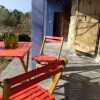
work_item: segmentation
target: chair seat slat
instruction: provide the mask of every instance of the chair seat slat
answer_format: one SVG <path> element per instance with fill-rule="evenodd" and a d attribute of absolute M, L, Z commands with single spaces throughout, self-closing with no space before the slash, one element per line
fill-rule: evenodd
<path fill-rule="evenodd" d="M 27 90 L 20 93 L 16 95 L 11 96 L 11 98 L 9 99 L 16 100 L 24 100 L 22 99 L 27 100 L 42 100 L 46 98 L 48 98 L 45 100 L 50 100 L 48 99 L 53 100 L 54 100 L 54 97 L 52 96 L 48 93 L 42 88 L 38 85 L 35 85 L 36 88 L 33 87 L 35 86 L 30 86 L 32 87 L 27 89 Z M 28 92 L 27 93 L 27 91 L 28 91 Z"/>
<path fill-rule="evenodd" d="M 58 60 L 57 59 L 57 57 L 46 55 L 43 54 L 39 56 L 34 56 L 32 60 L 43 61 L 45 62 L 46 61 L 50 62 Z"/>
<path fill-rule="evenodd" d="M 33 90 L 35 91 L 33 91 L 32 92 L 33 95 L 34 93 L 35 92 L 38 90 L 37 86 L 39 85 L 34 85 L 30 87 L 28 87 L 28 88 L 21 91 L 17 93 L 12 93 L 14 94 L 10 93 L 12 94 L 10 98 L 12 99 L 15 98 L 20 97 L 18 96 L 22 95 L 26 96 L 23 94 L 27 93 L 26 97 L 28 94 L 29 96 L 29 91 Z"/>

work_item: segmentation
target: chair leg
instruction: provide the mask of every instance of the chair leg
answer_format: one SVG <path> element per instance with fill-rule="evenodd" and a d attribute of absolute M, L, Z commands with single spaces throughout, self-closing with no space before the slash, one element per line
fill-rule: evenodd
<path fill-rule="evenodd" d="M 50 86 L 48 91 L 51 95 L 52 94 L 57 84 L 62 73 L 61 71 L 60 73 L 59 73 L 54 76 Z"/>

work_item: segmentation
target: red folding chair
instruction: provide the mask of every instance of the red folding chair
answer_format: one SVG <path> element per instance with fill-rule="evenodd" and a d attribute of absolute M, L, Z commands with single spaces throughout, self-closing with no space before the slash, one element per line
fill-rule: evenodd
<path fill-rule="evenodd" d="M 41 48 L 40 53 L 39 55 L 35 56 L 32 57 L 32 60 L 35 60 L 37 62 L 36 67 L 38 68 L 46 64 L 51 63 L 54 61 L 61 59 L 60 58 L 62 48 L 63 44 L 63 37 L 47 36 L 45 36 L 43 40 Z M 51 43 L 56 43 L 60 44 L 59 50 L 58 51 L 58 55 L 56 56 L 52 56 L 48 54 L 49 55 L 45 54 L 44 53 L 44 47 L 46 42 Z M 49 47 L 49 49 L 50 49 L 50 48 Z"/>
<path fill-rule="evenodd" d="M 55 98 L 52 94 L 56 86 L 61 75 L 66 64 L 67 63 L 63 60 L 59 60 L 57 61 L 56 61 L 43 67 L 33 70 L 23 74 L 17 76 L 12 78 L 6 79 L 4 81 L 3 96 L 1 94 L 0 99 L 1 100 L 55 100 Z M 52 75 L 53 77 L 52 84 L 50 86 L 49 90 L 47 91 L 41 87 L 41 86 L 36 83 L 38 83 L 42 81 L 51 77 Z M 34 77 L 35 76 L 37 77 Z"/>

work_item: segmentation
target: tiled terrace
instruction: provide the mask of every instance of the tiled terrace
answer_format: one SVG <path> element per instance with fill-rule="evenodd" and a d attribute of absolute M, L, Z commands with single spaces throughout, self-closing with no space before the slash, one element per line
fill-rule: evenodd
<path fill-rule="evenodd" d="M 67 64 L 62 76 L 53 94 L 56 98 L 56 100 L 100 100 L 100 83 L 99 85 L 100 79 L 100 66 L 96 59 L 92 58 L 85 57 L 81 56 L 81 57 L 76 56 L 72 50 L 68 49 L 66 41 L 63 46 L 62 55 L 61 53 L 61 58 L 64 57 L 68 58 L 69 61 L 68 64 Z M 7 67 L 2 73 L 1 72 L 0 79 L 3 80 L 5 78 L 14 76 L 24 72 L 24 71 L 21 64 L 19 59 L 17 58 L 15 58 Z M 55 54 L 56 54 L 57 46 L 56 44 L 47 44 L 46 46 L 46 50 L 50 47 L 52 47 L 52 49 L 55 49 L 55 52 L 49 51 L 50 54 L 51 52 Z M 43 88 L 48 88 L 48 85 L 50 80 L 49 80 L 45 82 L 41 82 L 41 86 L 42 85 L 45 87 Z M 33 69 L 32 68 L 32 64 L 31 55 L 30 58 L 30 65 L 29 70 Z M 47 51 L 44 52 L 46 52 L 48 53 Z"/>

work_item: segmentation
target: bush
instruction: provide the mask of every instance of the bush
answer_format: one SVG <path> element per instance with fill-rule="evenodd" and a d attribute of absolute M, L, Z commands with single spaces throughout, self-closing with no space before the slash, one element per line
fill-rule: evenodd
<path fill-rule="evenodd" d="M 3 35 L 0 34 L 0 41 L 3 41 Z"/>
<path fill-rule="evenodd" d="M 26 34 L 22 33 L 24 34 L 19 34 L 18 37 L 19 37 L 19 41 L 23 41 L 30 42 L 31 40 L 31 39 L 28 34 Z"/>

